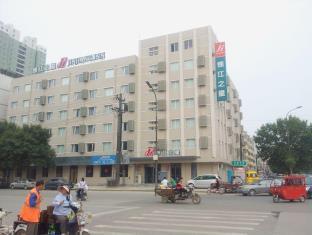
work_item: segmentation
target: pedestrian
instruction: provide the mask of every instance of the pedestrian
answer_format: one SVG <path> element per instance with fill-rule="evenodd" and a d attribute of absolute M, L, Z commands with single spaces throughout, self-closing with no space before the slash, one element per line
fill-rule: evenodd
<path fill-rule="evenodd" d="M 165 176 L 161 182 L 162 187 L 167 188 L 168 186 L 168 181 L 166 177 Z"/>
<path fill-rule="evenodd" d="M 19 214 L 19 216 L 23 221 L 27 222 L 27 226 L 26 235 L 34 235 L 38 233 L 38 226 L 40 219 L 40 205 L 42 200 L 41 196 L 40 191 L 43 190 L 44 185 L 44 181 L 42 180 L 37 180 L 36 182 L 36 186 L 32 189 L 29 192 L 27 196 Z"/>
<path fill-rule="evenodd" d="M 176 180 L 172 177 L 170 177 L 170 179 L 169 183 L 173 189 L 174 188 L 176 187 Z"/>

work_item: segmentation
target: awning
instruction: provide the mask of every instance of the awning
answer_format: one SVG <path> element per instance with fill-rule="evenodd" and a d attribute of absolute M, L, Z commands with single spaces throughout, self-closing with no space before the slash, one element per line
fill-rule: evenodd
<path fill-rule="evenodd" d="M 55 160 L 55 165 L 58 166 L 64 166 L 83 165 L 112 165 L 116 164 L 117 160 L 116 155 L 104 155 L 102 156 L 83 156 L 63 157 L 56 157 Z"/>

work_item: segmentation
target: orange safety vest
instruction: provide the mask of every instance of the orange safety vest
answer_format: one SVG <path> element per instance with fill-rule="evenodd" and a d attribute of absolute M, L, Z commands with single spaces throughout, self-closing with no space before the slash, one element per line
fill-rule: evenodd
<path fill-rule="evenodd" d="M 30 190 L 21 209 L 20 214 L 21 219 L 27 222 L 29 222 L 38 223 L 40 218 L 40 207 L 41 197 L 36 188 L 32 188 L 34 189 Z M 30 197 L 32 193 L 36 194 L 37 198 L 35 207 L 30 207 L 29 200 L 30 202 Z"/>

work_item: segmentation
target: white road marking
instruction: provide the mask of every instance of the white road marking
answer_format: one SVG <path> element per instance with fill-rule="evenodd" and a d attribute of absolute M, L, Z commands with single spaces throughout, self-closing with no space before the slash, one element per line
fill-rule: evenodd
<path fill-rule="evenodd" d="M 239 215 L 231 214 L 217 213 L 205 212 L 201 213 L 197 212 L 177 212 L 163 211 L 159 211 L 157 210 L 152 212 L 157 214 L 159 213 L 164 214 L 181 215 L 181 214 L 188 215 L 204 215 L 202 216 L 209 215 L 216 216 L 233 217 L 249 217 L 262 218 L 266 218 L 269 216 L 265 215 Z"/>
<path fill-rule="evenodd" d="M 148 228 L 138 227 L 128 226 L 124 226 L 116 225 L 118 226 L 110 225 L 97 225 L 94 227 L 101 228 L 119 229 L 128 230 L 132 230 L 150 232 L 162 232 L 167 233 L 190 234 L 194 234 L 194 230 L 188 230 L 182 229 L 184 230 L 178 229 L 164 229 L 157 227 L 159 228 Z M 244 233 L 222 232 L 216 232 L 200 231 L 196 231 L 196 234 L 216 235 L 248 235 Z M 97 233 L 100 234 L 102 233 Z"/>
<path fill-rule="evenodd" d="M 235 214 L 244 214 L 265 215 L 271 215 L 274 213 L 269 212 L 265 212 L 247 211 L 233 211 L 215 210 L 209 210 L 209 209 L 205 211 L 207 212 L 218 213 Z M 183 209 L 173 209 L 167 208 L 169 209 L 161 209 L 164 211 L 168 211 L 185 212 L 202 212 L 206 210 L 201 210 L 187 209 L 181 210 Z"/>
<path fill-rule="evenodd" d="M 197 220 L 191 219 L 178 219 L 164 218 L 160 218 L 150 217 L 152 218 L 144 217 L 129 217 L 130 219 L 139 220 L 149 220 L 158 221 L 173 222 L 177 222 L 196 223 L 205 223 L 224 224 L 243 225 L 254 225 L 256 226 L 260 224 L 258 223 L 252 222 L 234 221 L 225 221 L 217 220 L 213 220 L 195 219 Z M 195 226 L 196 228 L 196 225 Z"/>
<path fill-rule="evenodd" d="M 155 214 L 142 214 L 143 216 L 160 217 L 166 217 L 170 218 L 174 217 L 179 218 L 190 218 L 190 215 L 182 215 L 176 214 L 178 215 L 162 214 L 159 213 Z M 265 220 L 264 219 L 256 218 L 226 218 L 226 220 L 234 220 L 239 221 L 237 220 L 250 221 L 257 221 L 261 222 Z M 192 215 L 191 214 L 192 218 L 203 219 L 219 219 L 224 220 L 225 218 L 221 216 L 196 216 Z"/>
<path fill-rule="evenodd" d="M 93 217 L 97 217 L 105 215 L 117 213 L 130 210 L 137 209 L 140 207 L 125 207 L 123 208 L 112 210 L 107 211 L 103 212 L 95 213 L 94 212 Z"/>
<path fill-rule="evenodd" d="M 196 225 L 196 228 L 206 228 L 217 229 L 221 229 L 240 230 L 244 230 L 251 231 L 255 229 L 251 227 L 237 227 L 231 226 L 213 225 Z M 153 225 L 164 226 L 164 223 L 162 222 L 142 222 L 130 221 L 116 220 L 112 222 L 114 223 L 123 224 L 128 224 L 147 225 Z M 167 225 L 173 226 L 184 227 L 189 227 L 194 228 L 194 225 L 192 224 L 183 224 L 171 223 Z"/>

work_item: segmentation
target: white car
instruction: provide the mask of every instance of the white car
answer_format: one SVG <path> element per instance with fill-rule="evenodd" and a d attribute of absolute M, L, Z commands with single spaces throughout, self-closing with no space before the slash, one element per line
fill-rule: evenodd
<path fill-rule="evenodd" d="M 34 181 L 22 180 L 16 180 L 16 181 L 10 184 L 10 188 L 13 189 L 29 189 L 34 188 L 36 183 Z"/>
<path fill-rule="evenodd" d="M 210 187 L 212 183 L 216 183 L 216 179 L 218 178 L 220 182 L 221 181 L 221 177 L 216 174 L 207 174 L 199 176 L 198 176 L 192 179 L 187 182 L 187 185 L 197 188 L 210 188 Z"/>

